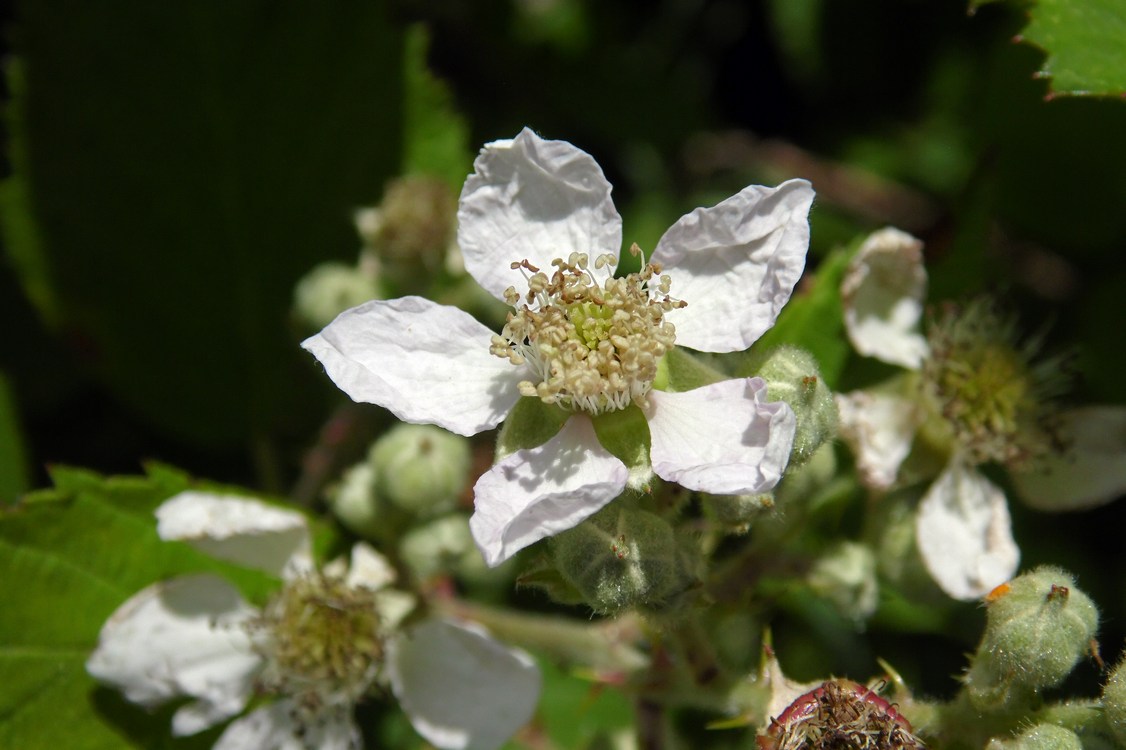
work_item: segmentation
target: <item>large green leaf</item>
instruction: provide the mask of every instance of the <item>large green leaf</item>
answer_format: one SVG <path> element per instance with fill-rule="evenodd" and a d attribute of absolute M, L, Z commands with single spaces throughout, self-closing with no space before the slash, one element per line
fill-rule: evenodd
<path fill-rule="evenodd" d="M 148 584 L 186 571 L 215 570 L 236 584 L 251 598 L 259 600 L 277 584 L 266 575 L 220 563 L 181 543 L 163 543 L 156 534 L 153 510 L 163 500 L 190 485 L 185 474 L 154 466 L 146 477 L 105 477 L 75 469 L 54 469 L 55 488 L 27 496 L 22 504 L 0 514 L 0 575 L 3 582 L 4 617 L 0 618 L 0 747 L 26 750 L 63 747 L 96 750 L 135 747 L 208 747 L 208 736 L 173 743 L 168 737 L 168 713 L 149 714 L 124 702 L 115 692 L 96 686 L 83 667 L 105 620 L 120 604 Z"/>
<path fill-rule="evenodd" d="M 163 429 L 207 443 L 243 442 L 311 415 L 317 404 L 301 392 L 321 381 L 286 327 L 294 282 L 322 259 L 354 257 L 356 242 L 348 215 L 354 206 L 374 202 L 385 180 L 400 167 L 403 35 L 385 19 L 384 3 L 304 4 L 259 0 L 231 3 L 80 3 L 40 0 L 21 4 L 14 46 L 20 65 L 11 68 L 16 104 L 9 112 L 16 173 L 0 198 L 10 251 L 30 297 L 51 320 L 65 326 L 117 397 Z"/>
<path fill-rule="evenodd" d="M 1030 22 L 1018 38 L 1035 45 L 1048 53 L 1038 75 L 1049 79 L 1053 94 L 1109 96 L 1126 96 L 1126 5 L 1120 0 L 1034 0 L 1028 11 Z M 997 0 L 970 0 L 970 12 Z"/>
<path fill-rule="evenodd" d="M 1038 0 L 1031 10 L 1031 21 L 1022 34 L 1023 38 L 1046 51 L 1048 55 L 1040 73 L 1049 78 L 1053 92 L 1061 94 L 1115 96 L 1126 96 L 1126 4 L 1119 0 Z"/>
<path fill-rule="evenodd" d="M 404 68 L 404 139 L 403 172 L 433 175 L 444 178 L 458 192 L 471 168 L 468 124 L 454 106 L 453 97 L 444 82 L 434 76 L 427 67 L 428 35 L 425 27 L 417 25 L 410 29 L 406 41 Z"/>

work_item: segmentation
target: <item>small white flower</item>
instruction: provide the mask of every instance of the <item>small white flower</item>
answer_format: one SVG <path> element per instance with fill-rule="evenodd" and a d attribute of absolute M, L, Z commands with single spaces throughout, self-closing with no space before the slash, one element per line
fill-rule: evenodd
<path fill-rule="evenodd" d="M 129 700 L 149 708 L 183 697 L 192 699 L 173 714 L 172 731 L 175 736 L 195 734 L 241 713 L 256 693 L 274 699 L 228 725 L 214 747 L 218 750 L 300 750 L 304 748 L 347 750 L 360 747 L 360 736 L 352 716 L 354 704 L 376 684 L 388 683 L 419 734 L 442 750 L 495 749 L 530 718 L 539 697 L 540 675 L 529 655 L 500 645 L 475 625 L 432 618 L 402 630 L 401 621 L 414 607 L 414 597 L 389 587 L 396 575 L 388 562 L 366 544 L 355 545 L 348 567 L 340 561 L 315 572 L 308 557 L 308 529 L 301 515 L 245 498 L 187 491 L 167 501 L 157 511 L 161 538 L 186 541 L 220 558 L 283 575 L 283 589 L 260 611 L 246 603 L 232 585 L 211 574 L 185 576 L 147 587 L 123 604 L 107 621 L 86 667 L 92 677 L 119 688 Z"/>
<path fill-rule="evenodd" d="M 354 400 L 380 404 L 406 422 L 436 424 L 464 436 L 497 427 L 522 395 L 537 397 L 573 412 L 561 430 L 544 445 L 505 456 L 476 483 L 472 531 L 488 563 L 495 566 L 526 545 L 578 524 L 616 497 L 631 480 L 630 468 L 599 444 L 591 418 L 636 403 L 648 420 L 652 441 L 649 459 L 656 475 L 692 489 L 723 494 L 751 494 L 770 490 L 782 476 L 793 440 L 794 416 L 786 404 L 766 402 L 765 383 L 757 378 L 730 380 L 678 394 L 652 388 L 660 358 L 675 343 L 707 352 L 743 351 L 772 325 L 804 269 L 812 191 L 807 182 L 795 179 L 772 189 L 753 185 L 715 206 L 686 214 L 666 232 L 639 273 L 613 278 L 622 241 L 621 220 L 610 197 L 611 187 L 593 157 L 566 142 L 543 140 L 526 128 L 515 138 L 486 145 L 460 195 L 458 240 L 467 270 L 488 292 L 514 306 L 513 314 L 499 336 L 462 311 L 418 297 L 372 302 L 348 311 L 302 345 L 323 364 L 332 380 Z"/>
<path fill-rule="evenodd" d="M 1003 492 L 957 454 L 924 494 L 915 519 L 916 543 L 925 567 L 939 587 L 950 596 L 964 601 L 980 598 L 1015 574 L 1021 554 L 1012 535 L 1011 521 Z M 927 284 L 921 241 L 899 230 L 890 228 L 875 232 L 861 244 L 842 281 L 841 293 L 847 334 L 858 352 L 917 372 L 931 354 L 926 340 L 918 331 Z M 901 465 L 910 452 L 914 438 L 926 418 L 916 380 L 899 378 L 880 388 L 837 395 L 842 436 L 854 452 L 861 480 L 874 491 L 883 492 L 895 485 Z"/>

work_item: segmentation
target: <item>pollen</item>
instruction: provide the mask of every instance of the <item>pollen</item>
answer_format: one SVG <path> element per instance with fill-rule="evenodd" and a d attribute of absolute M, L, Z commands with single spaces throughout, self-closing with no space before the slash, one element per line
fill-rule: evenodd
<path fill-rule="evenodd" d="M 293 579 L 269 602 L 258 619 L 252 623 L 252 636 L 266 663 L 259 686 L 262 691 L 296 697 L 301 705 L 315 712 L 329 705 L 355 701 L 372 684 L 383 662 L 384 644 L 374 591 L 347 585 L 342 578 L 321 573 L 313 573 Z"/>
<path fill-rule="evenodd" d="M 567 260 L 553 259 L 551 276 L 524 260 L 511 265 L 525 273 L 529 290 L 522 296 L 512 287 L 504 295 L 513 308 L 501 333 L 493 337 L 490 352 L 517 365 L 527 365 L 535 376 L 519 384 L 521 395 L 539 397 L 543 402 L 595 414 L 618 410 L 643 399 L 652 387 L 660 360 L 675 342 L 675 328 L 664 315 L 687 304 L 670 296 L 671 280 L 656 263 L 643 263 L 640 271 L 615 278 L 616 259 L 607 253 L 596 258 L 592 268 L 587 254 L 571 253 Z M 635 255 L 641 252 L 636 243 L 629 251 Z"/>

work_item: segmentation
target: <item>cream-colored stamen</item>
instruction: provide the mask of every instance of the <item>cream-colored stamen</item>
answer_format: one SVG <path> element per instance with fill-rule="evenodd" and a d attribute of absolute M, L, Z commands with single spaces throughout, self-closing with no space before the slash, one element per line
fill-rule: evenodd
<path fill-rule="evenodd" d="M 490 352 L 518 365 L 527 363 L 537 378 L 519 383 L 521 393 L 549 403 L 594 414 L 621 409 L 649 393 L 660 360 L 674 343 L 676 329 L 663 318 L 666 312 L 686 306 L 684 302 L 670 298 L 671 280 L 656 263 L 643 263 L 642 270 L 617 279 L 612 275 L 617 261 L 609 253 L 598 256 L 591 271 L 588 254 L 572 253 L 566 261 L 557 258 L 551 262 L 555 270 L 550 277 L 526 261 L 511 264 L 524 272 L 529 288 L 523 298 L 510 286 L 504 297 L 515 307 L 501 333 L 493 337 Z M 605 278 L 599 283 L 594 271 L 604 271 Z M 641 251 L 634 245 L 630 252 L 637 254 Z"/>

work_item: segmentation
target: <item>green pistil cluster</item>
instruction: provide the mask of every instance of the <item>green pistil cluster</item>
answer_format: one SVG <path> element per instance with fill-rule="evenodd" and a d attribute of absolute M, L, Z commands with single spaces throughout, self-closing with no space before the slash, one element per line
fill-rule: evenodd
<path fill-rule="evenodd" d="M 256 625 L 262 636 L 257 641 L 266 659 L 267 669 L 263 677 L 264 687 L 269 691 L 307 698 L 306 702 L 331 703 L 340 698 L 355 699 L 370 686 L 383 660 L 384 646 L 374 592 L 365 588 L 349 586 L 341 578 L 311 573 L 291 581 L 270 601 Z"/>
<path fill-rule="evenodd" d="M 1046 452 L 1052 444 L 1050 428 L 1051 400 L 1062 384 L 1057 361 L 1046 362 L 1038 369 L 1033 362 L 1037 347 L 1033 344 L 1020 346 L 1013 320 L 1000 314 L 988 299 L 978 299 L 961 308 L 949 306 L 932 325 L 929 334 L 931 354 L 923 369 L 925 387 L 936 409 L 949 425 L 958 447 L 972 463 L 995 461 L 1013 465 Z"/>

